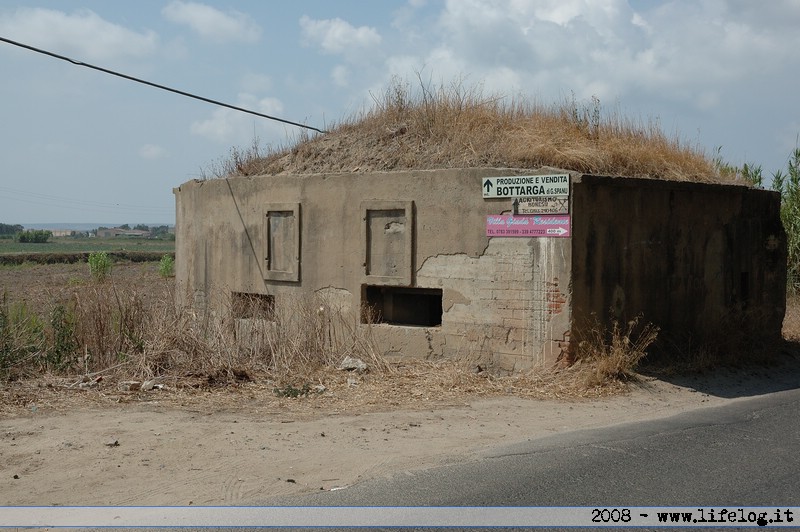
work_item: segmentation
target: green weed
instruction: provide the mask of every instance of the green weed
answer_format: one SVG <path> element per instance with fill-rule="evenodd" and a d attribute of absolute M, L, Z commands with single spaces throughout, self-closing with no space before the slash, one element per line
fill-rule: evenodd
<path fill-rule="evenodd" d="M 112 267 L 112 262 L 107 252 L 103 251 L 89 253 L 88 262 L 91 276 L 98 282 L 102 282 L 110 275 Z"/>
<path fill-rule="evenodd" d="M 800 146 L 793 151 L 788 160 L 786 173 L 780 170 L 773 174 L 772 188 L 781 194 L 781 218 L 787 237 L 788 260 L 787 265 L 788 291 L 793 295 L 800 292 Z"/>
<path fill-rule="evenodd" d="M 164 254 L 159 263 L 159 273 L 162 277 L 167 278 L 174 276 L 174 258 L 168 254 Z"/>

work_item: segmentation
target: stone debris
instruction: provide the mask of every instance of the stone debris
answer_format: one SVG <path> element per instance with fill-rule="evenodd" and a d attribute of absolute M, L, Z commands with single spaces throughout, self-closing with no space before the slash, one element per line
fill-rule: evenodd
<path fill-rule="evenodd" d="M 83 377 L 79 383 L 76 383 L 78 388 L 84 389 L 96 387 L 103 379 L 103 376 L 98 376 L 92 379 L 88 375 Z"/>
<path fill-rule="evenodd" d="M 367 371 L 368 367 L 366 363 L 360 359 L 351 357 L 346 355 L 340 364 L 338 369 L 348 371 L 353 371 L 359 373 L 363 373 Z"/>
<path fill-rule="evenodd" d="M 117 386 L 118 390 L 124 392 L 161 390 L 165 388 L 165 385 L 156 382 L 156 379 L 148 380 L 143 382 L 135 381 L 120 381 Z"/>
<path fill-rule="evenodd" d="M 142 383 L 138 381 L 123 381 L 118 383 L 118 387 L 119 391 L 136 391 L 141 389 Z"/>

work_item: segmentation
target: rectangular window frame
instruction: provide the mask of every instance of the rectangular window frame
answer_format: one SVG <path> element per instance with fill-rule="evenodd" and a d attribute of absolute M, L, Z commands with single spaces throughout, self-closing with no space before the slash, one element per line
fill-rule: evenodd
<path fill-rule="evenodd" d="M 413 281 L 413 264 L 414 260 L 413 253 L 415 226 L 413 201 L 383 201 L 374 200 L 361 202 L 362 221 L 361 226 L 362 254 L 363 261 L 362 283 L 373 285 L 411 285 Z M 397 276 L 370 275 L 370 252 L 369 211 L 393 211 L 403 210 L 407 228 L 404 234 L 403 253 L 403 263 L 399 269 L 401 274 Z"/>
<path fill-rule="evenodd" d="M 300 282 L 301 242 L 301 232 L 302 228 L 301 217 L 301 203 L 275 203 L 273 204 L 268 204 L 264 212 L 264 233 L 265 237 L 264 250 L 264 270 L 263 274 L 265 280 L 296 282 Z M 271 236 L 272 232 L 271 221 L 271 213 L 292 212 L 292 217 L 295 221 L 295 228 L 292 246 L 293 257 L 291 271 L 277 270 L 272 268 L 273 257 L 277 254 L 275 250 L 271 249 Z"/>

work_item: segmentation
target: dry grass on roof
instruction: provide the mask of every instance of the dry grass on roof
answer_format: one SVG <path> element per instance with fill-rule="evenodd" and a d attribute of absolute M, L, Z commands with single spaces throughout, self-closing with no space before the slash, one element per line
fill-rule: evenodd
<path fill-rule="evenodd" d="M 656 120 L 638 120 L 625 117 L 618 112 L 605 112 L 596 98 L 583 105 L 572 99 L 553 105 L 495 95 L 485 95 L 480 88 L 466 88 L 458 82 L 448 87 L 431 88 L 423 83 L 415 91 L 409 83 L 395 81 L 382 94 L 373 97 L 374 106 L 333 126 L 324 134 L 302 134 L 293 145 L 263 149 L 256 140 L 250 148 L 232 150 L 229 158 L 213 166 L 210 173 L 218 177 L 234 176 L 385 171 L 480 167 L 537 168 L 548 166 L 590 174 L 691 181 L 744 183 L 734 175 L 720 176 L 719 165 L 699 147 L 664 133 Z"/>

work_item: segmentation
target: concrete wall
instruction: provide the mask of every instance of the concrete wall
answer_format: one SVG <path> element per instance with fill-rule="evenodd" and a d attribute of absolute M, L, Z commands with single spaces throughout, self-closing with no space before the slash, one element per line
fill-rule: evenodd
<path fill-rule="evenodd" d="M 785 308 L 786 270 L 786 237 L 779 217 L 780 199 L 778 193 L 732 186 L 590 176 L 583 176 L 574 182 L 572 193 L 573 230 L 572 299 L 574 324 L 581 326 L 593 312 L 607 323 L 613 318 L 628 320 L 639 314 L 662 329 L 660 339 L 682 346 L 715 340 L 743 326 L 752 338 L 775 339 L 780 337 Z"/>
<path fill-rule="evenodd" d="M 442 317 L 440 326 L 373 325 L 373 337 L 388 357 L 459 356 L 499 370 L 510 371 L 551 364 L 560 353 L 570 329 L 569 276 L 572 248 L 568 238 L 489 238 L 485 236 L 486 215 L 511 212 L 511 200 L 484 200 L 481 191 L 481 177 L 513 175 L 529 172 L 502 168 L 384 173 L 253 177 L 188 182 L 175 189 L 177 212 L 176 237 L 176 274 L 180 297 L 188 297 L 196 308 L 224 312 L 223 305 L 212 295 L 238 292 L 274 295 L 277 307 L 285 300 L 311 290 L 334 297 L 341 308 L 358 312 L 367 285 L 441 290 Z"/>
<path fill-rule="evenodd" d="M 187 182 L 177 189 L 176 271 L 179 293 L 201 311 L 223 312 L 232 293 L 269 294 L 278 308 L 288 308 L 288 301 L 314 291 L 343 311 L 357 314 L 365 300 L 377 301 L 386 316 L 421 318 L 439 310 L 428 305 L 400 305 L 407 294 L 366 287 L 407 287 L 440 295 L 441 324 L 433 326 L 372 325 L 372 334 L 384 355 L 391 358 L 452 356 L 506 371 L 551 365 L 595 316 L 608 325 L 613 318 L 624 322 L 638 315 L 661 328 L 660 339 L 679 344 L 705 341 L 743 323 L 752 338 L 779 339 L 785 307 L 786 241 L 779 217 L 780 199 L 776 193 L 731 186 L 572 175 L 571 201 L 572 238 L 489 238 L 485 235 L 486 215 L 512 212 L 511 199 L 482 199 L 481 178 L 532 173 L 519 169 L 455 169 L 451 170 L 383 173 L 252 177 Z"/>

